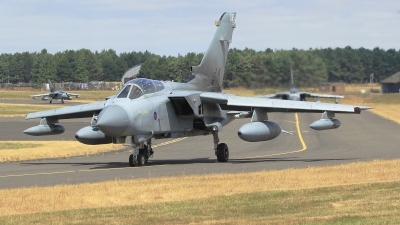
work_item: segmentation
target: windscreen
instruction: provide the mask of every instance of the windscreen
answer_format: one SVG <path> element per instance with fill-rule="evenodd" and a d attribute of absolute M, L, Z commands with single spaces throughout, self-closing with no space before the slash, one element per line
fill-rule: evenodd
<path fill-rule="evenodd" d="M 128 95 L 129 91 L 131 87 L 131 85 L 126 85 L 128 86 L 124 86 L 126 87 L 121 91 L 117 97 L 118 98 L 126 98 Z"/>
<path fill-rule="evenodd" d="M 130 99 L 135 99 L 141 97 L 143 94 L 142 90 L 139 87 L 135 85 L 133 85 L 132 89 L 129 96 Z"/>

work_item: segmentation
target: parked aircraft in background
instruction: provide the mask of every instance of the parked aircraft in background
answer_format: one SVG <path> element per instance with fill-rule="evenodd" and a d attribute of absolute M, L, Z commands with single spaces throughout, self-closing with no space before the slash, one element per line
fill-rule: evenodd
<path fill-rule="evenodd" d="M 268 98 L 297 101 L 306 101 L 306 98 L 312 97 L 318 100 L 318 98 L 333 98 L 335 99 L 335 103 L 338 103 L 339 99 L 341 99 L 345 97 L 341 95 L 336 95 L 322 94 L 306 92 L 299 92 L 297 88 L 295 88 L 294 83 L 292 68 L 291 69 L 291 87 L 289 92 L 282 92 L 263 96 L 261 97 Z"/>
<path fill-rule="evenodd" d="M 102 102 L 79 105 L 65 108 L 29 113 L 25 119 L 42 118 L 40 125 L 26 129 L 24 133 L 31 135 L 48 135 L 64 133 L 64 127 L 58 124 L 61 119 L 92 117 L 90 125 L 81 129 L 75 134 L 75 138 L 85 144 L 125 143 L 128 136 L 134 151 L 129 157 L 129 166 L 144 165 L 153 154 L 152 139 L 175 138 L 187 136 L 212 135 L 215 154 L 219 162 L 227 162 L 229 158 L 228 146 L 224 143 L 220 143 L 219 132 L 242 111 L 252 111 L 251 121 L 239 128 L 238 135 L 242 140 L 250 142 L 266 141 L 276 138 L 283 131 L 280 125 L 268 120 L 267 113 L 278 112 L 286 112 L 323 113 L 323 118 L 313 123 L 310 128 L 322 130 L 337 128 L 340 124 L 337 119 L 333 119 L 336 113 L 349 113 L 358 114 L 369 107 L 309 102 L 293 102 L 255 97 L 241 97 L 225 93 L 221 93 L 226 62 L 229 46 L 232 40 L 232 34 L 235 26 L 236 13 L 224 13 L 215 23 L 217 28 L 209 46 L 199 66 L 191 66 L 192 74 L 185 83 L 152 80 L 144 78 L 137 78 L 125 83 L 118 94 Z"/>
<path fill-rule="evenodd" d="M 50 102 L 48 103 L 52 103 L 52 100 L 55 99 L 61 99 L 61 103 L 64 103 L 64 100 L 72 100 L 72 97 L 70 96 L 76 96 L 74 97 L 79 98 L 80 96 L 80 94 L 68 93 L 61 90 L 57 90 L 57 92 L 49 79 L 48 79 L 50 91 L 50 93 L 33 95 L 30 95 L 33 99 L 37 99 L 37 97 L 42 97 L 41 100 L 46 101 L 50 98 Z"/>

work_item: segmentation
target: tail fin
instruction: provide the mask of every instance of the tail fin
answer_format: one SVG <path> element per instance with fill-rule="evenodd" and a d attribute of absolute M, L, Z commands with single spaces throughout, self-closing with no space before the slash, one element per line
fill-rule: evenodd
<path fill-rule="evenodd" d="M 293 77 L 292 66 L 291 68 L 291 87 L 294 87 L 294 81 Z"/>
<path fill-rule="evenodd" d="M 55 90 L 55 89 L 50 80 L 49 78 L 48 80 L 50 91 L 50 92 L 54 92 Z"/>
<path fill-rule="evenodd" d="M 229 45 L 232 40 L 232 35 L 233 31 L 236 26 L 235 22 L 236 16 L 236 12 L 229 13 L 225 12 L 220 18 L 219 20 L 215 21 L 217 28 L 209 46 L 199 66 L 192 66 L 191 68 L 192 72 L 196 77 L 202 79 L 202 85 L 206 91 L 221 92 L 222 90 L 222 85 Z M 199 81 L 193 81 L 193 83 L 197 83 Z"/>

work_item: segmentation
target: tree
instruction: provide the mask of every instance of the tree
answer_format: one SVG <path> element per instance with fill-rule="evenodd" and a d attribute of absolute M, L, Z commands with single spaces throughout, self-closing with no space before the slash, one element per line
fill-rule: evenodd
<path fill-rule="evenodd" d="M 57 72 L 56 63 L 53 56 L 50 54 L 48 54 L 46 49 L 43 49 L 40 54 L 38 54 L 34 61 L 33 66 L 31 73 L 33 82 L 38 83 L 43 83 L 47 82 L 47 79 L 54 80 L 56 80 L 56 76 Z"/>

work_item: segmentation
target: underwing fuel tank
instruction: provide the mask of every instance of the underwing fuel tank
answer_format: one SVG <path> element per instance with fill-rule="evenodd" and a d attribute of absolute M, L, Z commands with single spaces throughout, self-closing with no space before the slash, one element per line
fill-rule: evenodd
<path fill-rule="evenodd" d="M 107 144 L 112 143 L 112 137 L 104 134 L 104 133 L 100 131 L 97 127 L 88 126 L 81 129 L 75 134 L 75 138 L 80 142 L 84 144 L 90 145 Z"/>
<path fill-rule="evenodd" d="M 310 123 L 310 128 L 314 129 L 315 130 L 321 130 L 334 129 L 338 129 L 336 128 L 340 127 L 341 123 L 338 119 L 331 119 L 327 118 L 329 119 L 322 119 L 315 121 L 311 124 Z"/>
<path fill-rule="evenodd" d="M 26 134 L 34 136 L 51 135 L 61 134 L 64 133 L 65 129 L 62 125 L 38 125 L 33 127 L 32 127 L 25 130 L 23 132 Z"/>
<path fill-rule="evenodd" d="M 254 142 L 265 141 L 273 139 L 280 135 L 281 131 L 282 133 L 282 128 L 276 123 L 269 121 L 265 121 L 261 122 L 254 122 L 248 123 L 239 128 L 238 135 L 242 140 L 250 142 Z"/>

